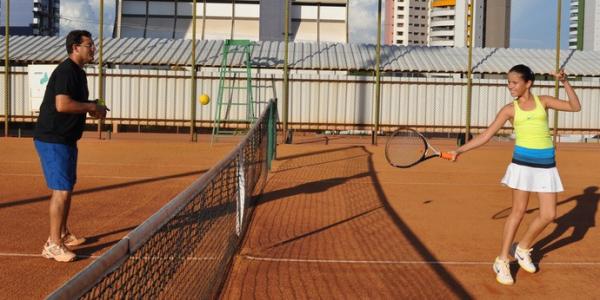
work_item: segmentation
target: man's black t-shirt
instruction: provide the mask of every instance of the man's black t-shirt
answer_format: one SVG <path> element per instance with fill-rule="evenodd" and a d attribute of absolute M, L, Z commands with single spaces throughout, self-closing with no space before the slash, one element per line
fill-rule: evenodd
<path fill-rule="evenodd" d="M 56 96 L 60 94 L 67 95 L 74 100 L 80 102 L 88 102 L 88 90 L 86 72 L 69 58 L 68 58 L 56 67 L 52 74 L 46 88 L 34 134 L 34 139 L 46 142 L 73 145 L 81 138 L 84 129 L 86 117 L 86 113 L 61 113 L 56 110 Z"/>

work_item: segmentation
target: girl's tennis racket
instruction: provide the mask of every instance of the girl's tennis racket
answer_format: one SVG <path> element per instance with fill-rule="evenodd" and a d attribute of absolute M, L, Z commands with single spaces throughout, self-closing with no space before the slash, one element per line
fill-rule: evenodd
<path fill-rule="evenodd" d="M 406 127 L 402 127 L 393 132 L 387 140 L 385 148 L 385 156 L 388 163 L 395 167 L 404 168 L 410 167 L 428 159 L 435 157 L 440 157 L 449 160 L 453 158 L 452 154 L 445 152 L 441 152 L 429 144 L 426 138 L 414 129 Z"/>

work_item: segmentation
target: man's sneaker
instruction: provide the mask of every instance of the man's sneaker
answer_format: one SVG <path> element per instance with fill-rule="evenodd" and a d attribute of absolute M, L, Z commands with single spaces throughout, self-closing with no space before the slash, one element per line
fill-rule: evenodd
<path fill-rule="evenodd" d="M 43 248 L 42 256 L 49 259 L 53 259 L 60 262 L 69 262 L 75 260 L 76 256 L 73 252 L 69 251 L 66 247 L 47 241 Z"/>
<path fill-rule="evenodd" d="M 523 249 L 517 245 L 515 251 L 515 255 L 514 255 L 520 267 L 524 269 L 526 271 L 530 273 L 535 273 L 536 271 L 536 267 L 533 263 L 531 259 L 531 253 L 532 249 Z"/>
<path fill-rule="evenodd" d="M 500 283 L 506 285 L 512 285 L 514 282 L 510 270 L 509 263 L 510 262 L 501 260 L 499 257 L 496 257 L 495 261 L 493 265 L 493 269 L 496 274 L 496 280 Z"/>
<path fill-rule="evenodd" d="M 86 239 L 82 237 L 79 238 L 70 233 L 66 233 L 68 234 L 62 236 L 62 239 L 65 246 L 70 247 L 78 246 L 85 243 Z"/>

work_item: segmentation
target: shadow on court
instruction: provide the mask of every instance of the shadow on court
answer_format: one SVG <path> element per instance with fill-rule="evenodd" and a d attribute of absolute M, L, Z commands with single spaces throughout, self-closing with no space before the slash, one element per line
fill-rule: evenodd
<path fill-rule="evenodd" d="M 577 242 L 583 239 L 588 232 L 590 228 L 595 226 L 595 220 L 598 209 L 598 203 L 600 200 L 600 194 L 597 186 L 589 186 L 583 190 L 582 194 L 576 195 L 557 202 L 557 207 L 575 201 L 575 207 L 561 216 L 554 220 L 556 227 L 552 232 L 535 243 L 532 248 L 536 250 L 532 253 L 532 259 L 537 262 L 541 261 L 545 255 L 553 251 Z M 510 207 L 500 211 L 493 216 L 492 219 L 502 219 L 508 217 L 511 211 Z M 532 208 L 525 211 L 527 214 L 531 214 L 539 210 L 539 208 Z M 572 233 L 568 237 L 560 238 L 571 229 Z"/>
<path fill-rule="evenodd" d="M 199 175 L 204 173 L 208 170 L 206 169 L 198 171 L 187 172 L 165 176 L 132 181 L 128 182 L 97 187 L 88 189 L 80 190 L 75 189 L 72 195 L 74 196 L 87 194 L 106 190 L 124 188 L 130 187 L 136 185 L 149 183 L 194 175 Z M 50 196 L 49 194 L 44 196 L 25 199 L 17 200 L 4 203 L 0 203 L 0 209 L 10 207 L 30 204 L 49 200 Z"/>
<path fill-rule="evenodd" d="M 343 184 L 353 179 L 364 178 L 372 175 L 368 173 L 362 173 L 351 176 L 343 177 L 338 177 L 325 180 L 319 180 L 301 184 L 288 188 L 278 190 L 262 194 L 258 203 L 259 204 L 284 198 L 299 194 L 316 194 L 321 193 L 328 190 L 333 187 Z"/>
<path fill-rule="evenodd" d="M 598 203 L 600 200 L 600 194 L 597 186 L 589 186 L 583 190 L 583 193 L 564 200 L 559 202 L 562 204 L 575 201 L 575 207 L 555 220 L 556 228 L 549 234 L 534 244 L 533 248 L 537 250 L 533 254 L 534 261 L 541 261 L 545 255 L 555 250 L 577 242 L 583 239 L 590 229 L 596 225 L 595 220 L 598 208 Z M 560 237 L 572 228 L 572 233 L 568 236 L 562 238 Z"/>
<path fill-rule="evenodd" d="M 428 298 L 435 297 L 468 299 L 472 297 L 450 271 L 443 264 L 429 263 L 440 261 L 403 219 L 393 208 L 383 189 L 374 166 L 373 155 L 365 146 L 339 146 L 323 150 L 281 155 L 277 159 L 282 163 L 274 170 L 265 190 L 258 202 L 239 257 L 236 261 L 222 295 L 224 299 L 235 298 L 239 295 L 277 298 L 291 296 L 299 297 L 319 295 L 323 297 L 409 297 Z M 394 263 L 401 261 L 413 261 L 426 263 Z M 289 289 L 284 288 L 299 285 Z"/>
<path fill-rule="evenodd" d="M 77 255 L 81 257 L 87 258 L 105 248 L 110 247 L 118 242 L 121 238 L 116 238 L 113 240 L 103 243 L 99 244 L 95 244 L 101 239 L 108 236 L 125 232 L 128 232 L 137 227 L 138 226 L 132 226 L 99 234 L 87 237 L 86 238 L 86 242 L 75 250 Z"/>

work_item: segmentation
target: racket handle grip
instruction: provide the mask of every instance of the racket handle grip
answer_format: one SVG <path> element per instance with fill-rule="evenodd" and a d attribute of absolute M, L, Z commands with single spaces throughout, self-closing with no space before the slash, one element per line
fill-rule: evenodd
<path fill-rule="evenodd" d="M 441 152 L 440 157 L 447 160 L 452 160 L 454 158 L 453 154 L 452 154 L 448 152 Z"/>

